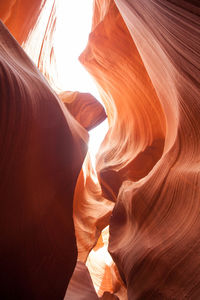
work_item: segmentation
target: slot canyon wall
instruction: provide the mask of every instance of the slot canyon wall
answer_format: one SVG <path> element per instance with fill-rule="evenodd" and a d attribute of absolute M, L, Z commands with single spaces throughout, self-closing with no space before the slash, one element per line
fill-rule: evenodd
<path fill-rule="evenodd" d="M 87 47 L 80 56 L 80 61 L 94 78 L 105 106 L 105 110 L 95 98 L 87 93 L 57 91 L 52 70 L 57 66 L 54 54 L 53 36 L 56 24 L 56 1 L 51 1 L 47 22 L 42 34 L 35 29 L 48 1 L 2 0 L 0 4 L 0 60 L 1 64 L 0 83 L 0 193 L 1 197 L 0 206 L 0 237 L 1 241 L 0 254 L 1 265 L 0 280 L 0 292 L 2 299 L 66 299 L 76 300 L 115 299 L 196 300 L 200 298 L 200 219 L 200 63 L 200 1 L 170 0 L 95 0 L 92 26 Z M 102 122 L 108 116 L 109 129 L 97 155 L 95 170 L 87 151 L 88 131 Z M 33 37 L 38 38 L 37 43 L 33 41 Z M 108 259 L 108 250 L 112 257 Z"/>

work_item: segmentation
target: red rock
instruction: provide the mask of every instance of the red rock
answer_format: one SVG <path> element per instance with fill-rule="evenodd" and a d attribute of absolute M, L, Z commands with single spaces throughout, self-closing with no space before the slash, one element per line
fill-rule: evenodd
<path fill-rule="evenodd" d="M 1 66 L 0 85 L 0 120 L 0 154 L 1 177 L 0 193 L 1 197 L 0 256 L 1 263 L 0 280 L 0 293 L 2 299 L 62 299 L 76 263 L 77 252 L 72 215 L 73 195 L 76 182 L 86 151 L 87 133 L 72 117 L 55 95 L 43 77 L 16 41 L 10 34 L 1 22 L 0 24 L 0 62 Z"/>
<path fill-rule="evenodd" d="M 79 59 L 97 82 L 108 118 L 109 130 L 99 150 L 95 173 L 88 156 L 80 173 L 86 147 L 87 134 L 81 125 L 89 129 L 105 117 L 103 109 L 90 96 L 79 94 L 70 103 L 61 104 L 41 75 L 2 25 L 0 33 L 1 67 L 1 92 L 0 129 L 3 134 L 1 144 L 1 224 L 0 228 L 1 248 L 1 298 L 25 295 L 23 299 L 62 299 L 76 262 L 76 249 L 72 215 L 72 204 L 79 260 L 66 295 L 71 292 L 74 299 L 97 298 L 85 263 L 91 250 L 103 247 L 101 232 L 104 227 L 110 225 L 109 250 L 121 276 L 118 281 L 106 264 L 96 270 L 102 299 L 138 300 L 153 299 L 195 300 L 200 298 L 199 221 L 200 195 L 199 181 L 200 159 L 200 102 L 200 6 L 198 1 L 136 0 L 95 0 L 92 29 L 87 46 Z M 19 1 L 0 1 L 0 17 L 21 45 L 35 23 L 40 12 L 40 0 L 30 4 Z M 53 51 L 52 34 L 55 25 L 50 17 L 45 38 L 50 50 L 46 58 L 50 62 Z M 48 79 L 51 74 L 46 71 L 43 48 L 37 64 Z M 83 281 L 79 282 L 80 276 L 85 276 Z M 71 116 L 65 106 L 71 111 Z"/>
<path fill-rule="evenodd" d="M 69 111 L 73 116 L 86 130 L 90 130 L 97 126 L 106 119 L 106 114 L 104 109 L 100 102 L 95 99 L 95 97 L 88 93 L 71 92 L 67 91 L 60 94 L 59 95 L 60 98 L 63 102 Z"/>

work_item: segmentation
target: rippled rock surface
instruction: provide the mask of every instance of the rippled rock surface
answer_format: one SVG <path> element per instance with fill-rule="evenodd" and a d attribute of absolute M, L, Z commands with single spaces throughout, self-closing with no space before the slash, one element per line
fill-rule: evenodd
<path fill-rule="evenodd" d="M 1 86 L 0 122 L 1 140 L 0 144 L 1 186 L 1 224 L 0 228 L 1 244 L 0 253 L 2 262 L 0 291 L 3 298 L 36 299 L 74 299 L 118 299 L 122 300 L 169 299 L 179 300 L 186 299 L 196 300 L 200 298 L 200 222 L 199 218 L 200 204 L 200 7 L 199 1 L 135 0 L 95 0 L 92 27 L 87 46 L 80 57 L 80 61 L 95 79 L 105 106 L 106 113 L 93 97 L 87 94 L 63 92 L 57 97 L 43 77 L 2 23 L 0 30 Z M 22 1 L 0 1 L 1 17 L 3 21 L 20 44 L 25 42 L 42 9 L 40 0 L 30 5 L 29 19 Z M 97 155 L 96 170 L 92 166 L 89 154 L 86 155 L 87 131 L 104 120 L 107 114 L 109 129 Z M 49 49 L 53 49 L 52 35 L 54 29 L 55 1 L 52 7 L 52 19 L 47 28 L 45 41 Z M 51 54 L 44 56 L 44 46 L 38 59 L 38 66 L 48 80 L 51 76 L 45 67 L 45 59 L 51 61 Z M 12 17 L 23 13 L 24 19 Z M 107 247 L 113 259 L 108 258 Z M 20 32 L 21 25 L 27 30 Z"/>

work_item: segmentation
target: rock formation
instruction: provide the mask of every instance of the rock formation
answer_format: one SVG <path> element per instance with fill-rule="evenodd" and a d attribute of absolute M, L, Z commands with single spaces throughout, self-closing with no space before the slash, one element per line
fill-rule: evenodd
<path fill-rule="evenodd" d="M 1 88 L 0 118 L 1 214 L 0 238 L 1 278 L 0 291 L 3 299 L 63 299 L 75 300 L 80 299 L 180 300 L 187 299 L 196 300 L 200 298 L 200 222 L 199 218 L 200 202 L 200 33 L 200 3 L 194 0 L 94 0 L 93 23 L 87 46 L 79 58 L 81 62 L 93 77 L 98 87 L 106 110 L 89 94 L 72 93 L 64 91 L 57 96 L 12 35 L 22 44 L 27 40 L 28 34 L 33 28 L 45 2 L 37 1 L 28 5 L 25 0 L 0 1 L 0 15 L 11 34 L 2 23 L 0 28 Z M 86 148 L 88 131 L 104 120 L 107 114 L 109 129 L 97 155 L 95 171 Z M 50 82 L 51 75 L 45 65 L 45 59 L 50 61 L 53 50 L 52 36 L 56 19 L 55 0 L 53 2 L 45 39 L 48 50 L 44 55 L 44 43 L 40 44 L 41 52 L 37 52 L 37 66 Z M 107 246 L 113 260 L 104 263 L 98 255 L 107 251 Z"/>
<path fill-rule="evenodd" d="M 2 23 L 0 23 L 0 60 L 1 72 L 0 80 L 1 90 L 0 117 L 1 121 L 0 130 L 1 134 L 0 143 L 1 158 L 0 162 L 1 170 L 0 190 L 1 198 L 1 226 L 0 230 L 1 242 L 0 256 L 1 260 L 0 285 L 0 292 L 2 299 L 62 299 L 75 266 L 77 257 L 77 251 L 72 214 L 74 188 L 87 150 L 88 133 L 72 116 L 73 114 L 84 120 L 88 116 L 87 109 L 83 109 L 80 116 L 81 96 L 90 108 L 90 116 L 87 120 L 86 127 L 90 128 L 106 116 L 101 105 L 89 94 L 84 95 L 79 93 L 71 115 L 53 91 L 44 78 L 17 42 Z"/>
<path fill-rule="evenodd" d="M 87 48 L 81 56 L 81 60 L 98 82 L 102 90 L 110 125 L 110 129 L 98 155 L 97 170 L 103 177 L 102 189 L 108 186 L 115 193 L 113 199 L 116 203 L 110 221 L 110 233 L 109 250 L 127 287 L 128 299 L 199 299 L 199 292 L 199 223 L 198 219 L 199 205 L 199 130 L 200 123 L 199 114 L 200 107 L 199 100 L 200 91 L 199 78 L 200 5 L 194 1 L 130 1 L 116 0 L 117 9 L 112 1 L 96 1 L 95 14 L 92 31 Z M 111 180 L 113 172 L 118 180 Z"/>

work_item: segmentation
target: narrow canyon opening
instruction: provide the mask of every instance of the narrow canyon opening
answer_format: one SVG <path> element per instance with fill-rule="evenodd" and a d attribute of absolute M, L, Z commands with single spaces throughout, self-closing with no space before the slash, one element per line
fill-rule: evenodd
<path fill-rule="evenodd" d="M 91 30 L 93 13 L 93 0 L 81 1 L 83 0 L 75 0 L 71 1 L 61 0 L 55 2 L 51 0 L 47 0 L 44 4 L 35 27 L 29 36 L 26 42 L 23 46 L 25 50 L 34 61 L 37 66 L 44 72 L 50 84 L 58 94 L 66 93 L 90 93 L 104 106 L 96 85 L 93 79 L 80 62 L 79 57 L 86 47 Z M 112 275 L 109 268 L 114 264 L 108 250 L 109 227 L 107 226 L 100 234 L 97 243 L 90 252 L 85 262 L 90 274 L 93 284 L 98 296 L 102 296 L 104 291 L 101 288 L 101 284 L 106 285 L 109 292 L 112 292 Z M 89 135 L 88 149 L 88 153 L 82 167 L 84 176 L 90 175 L 95 183 L 100 187 L 97 174 L 95 168 L 96 160 L 96 156 L 99 150 L 101 144 L 108 130 L 108 118 L 95 127 L 88 131 Z M 92 170 L 88 175 L 86 170 L 91 163 Z M 40 47 L 40 54 L 35 45 L 35 40 Z"/>
<path fill-rule="evenodd" d="M 200 262 L 199 258 L 200 240 L 199 232 L 200 184 L 200 124 L 199 119 L 200 105 L 199 58 L 200 50 L 200 6 L 198 1 L 136 0 L 0 0 L 0 211 L 0 236 L 1 240 L 0 255 L 1 266 L 0 279 L 0 294 L 2 299 L 99 300 L 156 299 L 200 299 Z"/>

